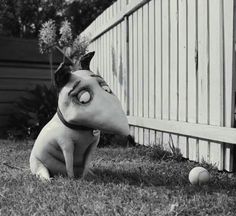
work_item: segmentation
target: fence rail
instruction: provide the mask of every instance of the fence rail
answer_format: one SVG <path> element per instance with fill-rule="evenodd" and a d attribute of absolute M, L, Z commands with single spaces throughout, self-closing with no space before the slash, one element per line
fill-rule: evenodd
<path fill-rule="evenodd" d="M 130 129 L 138 143 L 147 145 L 151 143 L 157 143 L 168 147 L 170 135 L 176 147 L 180 148 L 183 156 L 191 160 L 198 161 L 204 160 L 216 164 L 220 170 L 224 169 L 231 171 L 233 167 L 233 147 L 235 143 L 234 115 L 235 95 L 236 88 L 233 44 L 235 39 L 235 5 L 233 0 L 132 0 L 118 0 L 94 21 L 82 34 L 91 37 L 90 49 L 96 51 L 96 57 L 92 63 L 92 69 L 103 76 L 120 99 L 124 108 L 127 112 L 130 124 Z"/>
<path fill-rule="evenodd" d="M 138 117 L 139 118 L 135 117 L 128 116 L 128 118 L 130 125 L 139 126 L 137 127 L 147 128 L 159 131 L 168 132 L 178 135 L 184 135 L 193 138 L 199 138 L 203 140 L 228 143 L 232 144 L 236 144 L 236 130 L 235 128 L 231 128 L 221 127 L 209 125 L 192 123 L 167 120 L 159 120 L 155 119 Z"/>

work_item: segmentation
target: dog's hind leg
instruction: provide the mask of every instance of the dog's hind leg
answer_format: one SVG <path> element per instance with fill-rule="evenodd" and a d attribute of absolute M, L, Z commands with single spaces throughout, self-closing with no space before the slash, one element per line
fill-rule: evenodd
<path fill-rule="evenodd" d="M 41 179 L 43 181 L 48 181 L 50 182 L 51 180 L 50 175 L 48 170 L 40 160 L 39 160 L 35 157 L 31 155 L 30 160 L 30 166 L 31 172 Z"/>

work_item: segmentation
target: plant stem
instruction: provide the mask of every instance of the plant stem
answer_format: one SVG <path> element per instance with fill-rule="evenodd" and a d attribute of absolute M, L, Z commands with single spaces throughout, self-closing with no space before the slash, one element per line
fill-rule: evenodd
<path fill-rule="evenodd" d="M 54 77 L 52 65 L 53 64 L 52 61 L 53 61 L 52 58 L 52 52 L 50 52 L 49 55 L 50 71 L 51 75 L 51 84 L 54 85 Z"/>
<path fill-rule="evenodd" d="M 63 63 L 65 59 L 66 58 L 73 64 L 74 64 L 72 59 L 65 55 L 62 49 L 61 49 L 57 46 L 56 45 L 57 50 L 61 52 L 62 53 L 64 57 L 63 58 Z"/>

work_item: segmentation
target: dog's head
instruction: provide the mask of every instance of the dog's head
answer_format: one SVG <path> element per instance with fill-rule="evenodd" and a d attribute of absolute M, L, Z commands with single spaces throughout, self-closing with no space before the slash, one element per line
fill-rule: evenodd
<path fill-rule="evenodd" d="M 75 125 L 88 127 L 101 130 L 107 132 L 118 134 L 126 136 L 129 135 L 129 130 L 127 118 L 117 97 L 113 93 L 110 88 L 101 76 L 95 74 L 90 70 L 89 65 L 91 60 L 94 55 L 94 52 L 90 52 L 82 57 L 79 63 L 79 69 L 73 70 L 64 64 L 61 64 L 55 73 L 55 84 L 59 92 L 58 99 L 58 106 L 65 120 L 69 123 Z"/>

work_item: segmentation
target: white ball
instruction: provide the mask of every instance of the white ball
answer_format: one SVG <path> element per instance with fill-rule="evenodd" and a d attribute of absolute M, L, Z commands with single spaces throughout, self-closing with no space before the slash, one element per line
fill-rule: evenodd
<path fill-rule="evenodd" d="M 189 174 L 189 180 L 191 184 L 196 185 L 200 185 L 208 183 L 208 182 L 210 179 L 210 175 L 208 171 L 205 168 L 201 167 L 196 167 L 192 169 Z"/>

